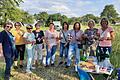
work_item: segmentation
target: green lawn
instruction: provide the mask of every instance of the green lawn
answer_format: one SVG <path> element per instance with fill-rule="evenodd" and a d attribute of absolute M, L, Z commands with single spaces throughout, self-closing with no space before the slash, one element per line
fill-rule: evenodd
<path fill-rule="evenodd" d="M 45 67 L 41 65 L 37 66 L 37 69 L 35 70 L 33 70 L 33 74 L 29 74 L 25 73 L 25 67 L 23 70 L 19 69 L 17 71 L 13 69 L 12 70 L 12 74 L 14 74 L 14 77 L 10 79 L 13 80 L 79 80 L 79 78 L 77 74 L 77 73 L 74 72 L 73 64 L 69 69 L 66 69 L 64 65 L 60 66 L 57 66 L 58 62 L 58 52 L 57 54 L 55 67 L 45 68 L 43 68 Z M 116 35 L 115 40 L 113 42 L 113 47 L 112 51 L 113 49 L 111 56 L 110 55 L 111 59 L 111 62 L 114 66 L 116 68 L 120 67 L 120 59 L 119 61 L 120 53 L 120 47 L 119 49 L 120 45 L 120 26 L 114 26 L 115 31 Z M 3 80 L 4 70 L 5 65 L 3 59 L 0 59 L 0 80 Z M 95 75 L 96 80 L 103 80 L 103 76 L 97 76 Z M 44 30 L 45 30 L 45 28 L 41 28 Z"/>

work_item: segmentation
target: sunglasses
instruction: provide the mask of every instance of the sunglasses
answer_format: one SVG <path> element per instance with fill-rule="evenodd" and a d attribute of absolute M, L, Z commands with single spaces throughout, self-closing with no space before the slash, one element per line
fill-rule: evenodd
<path fill-rule="evenodd" d="M 13 28 L 10 26 L 5 26 L 8 28 Z"/>
<path fill-rule="evenodd" d="M 29 29 L 33 29 L 31 28 L 26 28 Z"/>
<path fill-rule="evenodd" d="M 20 25 L 14 25 L 17 26 L 22 26 Z"/>

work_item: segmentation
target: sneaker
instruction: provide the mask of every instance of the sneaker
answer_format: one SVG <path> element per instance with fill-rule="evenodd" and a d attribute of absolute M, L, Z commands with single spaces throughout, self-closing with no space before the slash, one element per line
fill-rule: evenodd
<path fill-rule="evenodd" d="M 32 73 L 30 69 L 29 71 L 27 68 L 26 72 L 28 73 Z"/>
<path fill-rule="evenodd" d="M 69 68 L 71 66 L 66 65 L 65 68 Z"/>
<path fill-rule="evenodd" d="M 54 63 L 52 63 L 51 66 L 54 66 Z"/>
<path fill-rule="evenodd" d="M 62 60 L 59 64 L 59 65 L 63 64 Z"/>
<path fill-rule="evenodd" d="M 65 62 L 64 65 L 67 65 L 67 62 Z"/>
<path fill-rule="evenodd" d="M 20 68 L 23 68 L 23 65 L 20 65 Z"/>
<path fill-rule="evenodd" d="M 18 67 L 16 66 L 14 66 L 14 69 L 18 69 Z"/>
<path fill-rule="evenodd" d="M 35 67 L 31 67 L 31 69 L 37 69 Z"/>
<path fill-rule="evenodd" d="M 10 77 L 14 77 L 14 75 L 10 74 Z"/>
<path fill-rule="evenodd" d="M 77 72 L 78 71 L 77 66 L 76 64 L 75 66 L 75 71 Z"/>
<path fill-rule="evenodd" d="M 49 65 L 45 65 L 46 68 L 50 66 Z"/>

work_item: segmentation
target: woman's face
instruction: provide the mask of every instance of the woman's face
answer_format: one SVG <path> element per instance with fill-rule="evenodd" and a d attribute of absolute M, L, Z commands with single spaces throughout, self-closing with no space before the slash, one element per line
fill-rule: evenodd
<path fill-rule="evenodd" d="M 64 29 L 67 29 L 67 24 L 64 24 Z"/>
<path fill-rule="evenodd" d="M 21 27 L 21 25 L 19 24 L 15 24 L 15 27 L 18 31 Z"/>
<path fill-rule="evenodd" d="M 5 28 L 5 30 L 10 31 L 13 27 L 13 25 L 7 24 Z"/>
<path fill-rule="evenodd" d="M 75 30 L 79 30 L 79 26 L 80 27 L 78 22 L 77 24 L 76 22 L 75 26 Z"/>
<path fill-rule="evenodd" d="M 40 29 L 40 25 L 38 23 L 35 27 L 36 29 Z"/>
<path fill-rule="evenodd" d="M 89 28 L 93 28 L 94 26 L 94 22 L 90 21 L 89 23 L 88 21 L 88 26 Z"/>
<path fill-rule="evenodd" d="M 105 28 L 108 27 L 108 24 L 106 20 L 102 20 L 101 23 L 101 27 Z"/>
<path fill-rule="evenodd" d="M 50 24 L 49 27 L 50 29 L 54 29 L 54 25 L 52 24 Z"/>
<path fill-rule="evenodd" d="M 31 33 L 32 32 L 32 28 L 27 28 L 27 32 Z"/>

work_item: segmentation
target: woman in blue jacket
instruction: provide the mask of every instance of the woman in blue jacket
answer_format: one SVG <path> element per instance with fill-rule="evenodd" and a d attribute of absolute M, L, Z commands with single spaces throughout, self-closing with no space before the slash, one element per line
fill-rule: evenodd
<path fill-rule="evenodd" d="M 4 24 L 4 29 L 1 33 L 0 31 L 0 42 L 2 49 L 0 51 L 1 53 L 3 50 L 3 54 L 5 59 L 6 66 L 5 71 L 5 78 L 4 76 L 5 80 L 9 80 L 11 68 L 12 65 L 14 60 L 14 55 L 16 54 L 16 50 L 14 41 L 14 37 L 10 32 L 11 28 L 12 30 L 13 24 L 9 22 L 7 23 Z"/>

